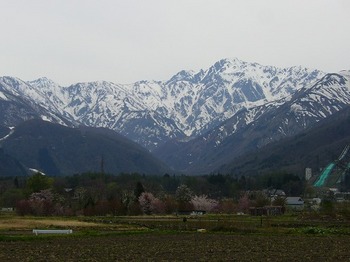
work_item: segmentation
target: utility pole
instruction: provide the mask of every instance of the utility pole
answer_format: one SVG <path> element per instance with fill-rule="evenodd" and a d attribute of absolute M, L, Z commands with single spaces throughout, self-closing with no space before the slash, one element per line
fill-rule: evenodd
<path fill-rule="evenodd" d="M 104 175 L 104 157 L 102 154 L 101 159 L 100 167 L 102 169 L 100 170 L 102 175 Z"/>

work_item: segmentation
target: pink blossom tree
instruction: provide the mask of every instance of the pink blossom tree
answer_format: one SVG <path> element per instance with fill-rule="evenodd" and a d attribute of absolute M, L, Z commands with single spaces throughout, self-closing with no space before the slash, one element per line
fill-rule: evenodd
<path fill-rule="evenodd" d="M 22 200 L 17 203 L 17 213 L 21 215 L 29 215 L 27 214 L 43 216 L 56 215 L 68 215 L 68 208 L 67 210 L 63 207 L 61 203 L 64 200 L 52 193 L 51 189 L 46 189 L 38 192 L 35 192 L 31 194 L 28 200 Z"/>
<path fill-rule="evenodd" d="M 222 199 L 219 204 L 218 207 L 218 212 L 227 214 L 236 212 L 237 208 L 237 203 L 232 199 Z"/>
<path fill-rule="evenodd" d="M 50 189 L 45 189 L 47 190 L 42 190 L 39 192 L 32 193 L 30 196 L 29 201 L 31 208 L 32 211 L 34 215 L 51 215 L 53 212 L 53 195 Z"/>
<path fill-rule="evenodd" d="M 153 195 L 152 193 L 148 192 L 143 192 L 140 196 L 138 200 L 142 211 L 143 211 L 143 213 L 148 215 L 156 213 L 163 213 L 165 208 L 164 203 Z"/>
<path fill-rule="evenodd" d="M 248 213 L 249 209 L 249 208 L 251 205 L 251 201 L 249 199 L 248 194 L 243 194 L 238 201 L 237 207 L 237 211 L 245 213 Z"/>

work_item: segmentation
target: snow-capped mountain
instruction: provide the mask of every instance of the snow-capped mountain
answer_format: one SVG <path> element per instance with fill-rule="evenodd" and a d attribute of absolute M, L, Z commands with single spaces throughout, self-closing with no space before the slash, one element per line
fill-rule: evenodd
<path fill-rule="evenodd" d="M 284 97 L 309 84 L 323 76 L 322 72 L 315 70 L 304 69 L 300 67 L 294 67 L 286 69 L 281 69 L 270 66 L 264 66 L 254 63 L 249 63 L 241 61 L 237 59 L 223 59 L 216 63 L 205 71 L 201 70 L 197 73 L 190 71 L 181 71 L 165 83 L 159 82 L 147 83 L 143 83 L 142 87 L 151 90 L 158 90 L 158 98 L 156 103 L 148 104 L 148 107 L 154 110 L 165 109 L 162 113 L 168 113 L 168 117 L 175 120 L 179 127 L 187 136 L 192 137 L 202 134 L 206 131 L 232 116 L 238 111 L 243 108 L 248 108 Z M 134 88 L 136 97 L 141 94 L 141 100 L 144 96 L 144 93 L 139 92 Z"/>
<path fill-rule="evenodd" d="M 298 67 L 293 67 L 284 69 L 252 63 L 244 62 L 238 59 L 222 59 L 207 69 L 198 72 L 188 71 L 181 71 L 167 81 L 142 81 L 127 85 L 122 85 L 106 82 L 79 83 L 67 87 L 63 87 L 45 78 L 29 82 L 25 82 L 15 78 L 1 78 L 0 87 L 10 92 L 16 92 L 14 96 L 27 99 L 42 109 L 41 118 L 53 119 L 53 116 L 59 116 L 72 122 L 97 127 L 108 127 L 121 133 L 151 150 L 155 149 L 170 139 L 185 140 L 203 134 L 245 109 L 255 108 L 288 96 L 319 79 L 324 76 L 324 72 Z M 0 95 L 0 100 L 7 97 L 4 90 Z M 62 121 L 69 126 L 69 121 Z"/>
<path fill-rule="evenodd" d="M 0 124 L 7 126 L 14 126 L 29 119 L 38 118 L 61 124 L 70 125 L 74 125 L 75 123 L 74 119 L 66 112 L 60 108 L 60 104 L 50 98 L 55 99 L 56 95 L 53 95 L 55 91 L 52 84 L 47 90 L 41 90 L 32 85 L 17 78 L 11 77 L 0 77 L 0 111 L 1 109 Z"/>
<path fill-rule="evenodd" d="M 169 143 L 162 148 L 156 149 L 156 154 L 162 159 L 170 165 L 189 171 L 194 171 L 209 172 L 214 170 L 229 161 L 242 154 L 262 147 L 270 143 L 286 137 L 295 135 L 304 130 L 311 127 L 322 120 L 345 108 L 349 107 L 350 103 L 350 76 L 347 70 L 338 74 L 328 74 L 311 86 L 306 86 L 300 89 L 294 94 L 275 101 L 254 107 L 242 109 L 221 124 L 215 128 L 187 143 Z"/>

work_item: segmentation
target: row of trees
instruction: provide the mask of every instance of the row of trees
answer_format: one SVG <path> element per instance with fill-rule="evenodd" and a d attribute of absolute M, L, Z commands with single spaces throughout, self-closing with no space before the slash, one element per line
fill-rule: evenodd
<path fill-rule="evenodd" d="M 169 214 L 181 211 L 199 210 L 209 212 L 231 213 L 236 212 L 247 212 L 250 206 L 262 206 L 269 203 L 269 199 L 262 194 L 255 193 L 259 188 L 255 187 L 260 184 L 265 188 L 268 184 L 272 187 L 278 184 L 292 192 L 303 187 L 303 182 L 297 176 L 282 175 L 282 179 L 277 176 L 254 178 L 235 177 L 223 175 L 216 175 L 192 177 L 186 176 L 146 176 L 138 174 L 123 174 L 116 176 L 92 173 L 65 177 L 48 177 L 38 173 L 28 178 L 14 178 L 3 179 L 0 188 L 0 206 L 11 207 L 16 207 L 17 212 L 22 215 L 30 214 L 37 215 L 128 215 L 151 214 Z M 255 190 L 246 190 L 250 187 Z"/>

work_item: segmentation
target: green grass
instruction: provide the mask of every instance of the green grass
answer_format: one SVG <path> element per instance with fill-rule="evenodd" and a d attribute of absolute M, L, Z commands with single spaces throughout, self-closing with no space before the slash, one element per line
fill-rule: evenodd
<path fill-rule="evenodd" d="M 231 215 L 214 215 L 195 216 L 125 216 L 113 217 L 111 216 L 103 217 L 20 217 L 15 215 L 11 216 L 0 216 L 0 241 L 31 239 L 36 239 L 56 237 L 92 236 L 130 234 L 150 234 L 154 233 L 195 232 L 200 229 L 205 229 L 206 233 L 254 234 L 269 235 L 287 234 L 302 235 L 332 235 L 336 234 L 341 235 L 350 235 L 350 222 L 345 221 L 314 219 L 301 219 L 299 216 L 291 215 L 263 217 Z M 35 228 L 44 229 L 73 229 L 73 235 L 43 235 L 33 236 L 32 230 Z"/>

